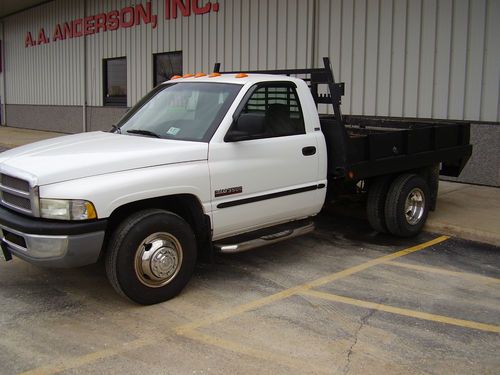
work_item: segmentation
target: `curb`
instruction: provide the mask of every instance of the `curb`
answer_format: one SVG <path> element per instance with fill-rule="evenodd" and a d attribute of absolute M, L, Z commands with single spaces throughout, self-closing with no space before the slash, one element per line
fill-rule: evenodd
<path fill-rule="evenodd" d="M 450 224 L 428 221 L 422 230 L 426 231 L 448 235 L 467 240 L 483 243 L 489 244 L 495 246 L 500 247 L 500 234 L 479 230 L 471 228 L 466 228 Z"/>
<path fill-rule="evenodd" d="M 428 219 L 426 224 L 423 229 L 424 231 L 451 236 L 465 240 L 473 241 L 500 247 L 500 233 L 495 233 L 471 228 L 467 228 L 447 223 L 440 222 L 432 219 Z M 361 220 L 366 220 L 364 209 L 358 207 L 354 210 L 352 206 L 342 206 L 332 207 L 331 205 L 324 208 L 324 212 L 328 214 L 344 216 Z"/>

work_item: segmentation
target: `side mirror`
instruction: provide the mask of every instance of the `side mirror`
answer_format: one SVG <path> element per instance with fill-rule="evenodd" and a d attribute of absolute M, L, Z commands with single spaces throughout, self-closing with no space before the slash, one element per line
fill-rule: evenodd
<path fill-rule="evenodd" d="M 265 127 L 265 118 L 264 114 L 252 113 L 242 113 L 235 121 L 226 135 L 223 141 L 230 142 L 235 142 L 254 139 L 261 137 L 264 133 Z"/>

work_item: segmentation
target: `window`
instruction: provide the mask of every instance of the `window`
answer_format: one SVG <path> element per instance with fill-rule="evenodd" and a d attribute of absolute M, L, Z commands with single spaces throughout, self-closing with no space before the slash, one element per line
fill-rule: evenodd
<path fill-rule="evenodd" d="M 163 82 L 170 79 L 173 75 L 182 75 L 182 54 L 181 50 L 176 52 L 171 52 L 156 54 L 154 56 L 154 71 L 153 78 L 154 80 L 153 85 L 154 87 Z"/>
<path fill-rule="evenodd" d="M 123 106 L 127 106 L 127 73 L 126 58 L 121 58 L 105 59 L 103 62 L 104 97 L 104 105 Z"/>
<path fill-rule="evenodd" d="M 177 83 L 175 82 L 157 87 L 127 113 L 118 125 L 122 134 L 157 137 L 167 139 L 178 140 L 201 141 L 208 142 L 219 125 L 240 89 L 241 85 L 222 83 L 192 82 Z"/>
<path fill-rule="evenodd" d="M 305 134 L 305 129 L 304 122 L 299 100 L 295 89 L 292 84 L 284 83 L 273 83 L 264 85 L 255 90 L 249 99 L 244 108 L 242 113 L 251 113 L 264 117 L 265 129 L 264 137 L 273 137 Z"/>

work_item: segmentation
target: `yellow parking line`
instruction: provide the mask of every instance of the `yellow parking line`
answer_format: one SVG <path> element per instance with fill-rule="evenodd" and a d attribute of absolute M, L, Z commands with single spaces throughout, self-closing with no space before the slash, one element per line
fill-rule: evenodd
<path fill-rule="evenodd" d="M 500 333 L 500 326 L 459 319 L 428 313 L 385 305 L 351 298 L 327 293 L 311 290 L 304 290 L 299 293 L 302 295 L 314 297 L 336 302 L 352 305 L 369 309 L 382 311 L 405 316 L 425 320 L 459 326 L 461 327 L 475 329 L 490 332 Z"/>
<path fill-rule="evenodd" d="M 330 374 L 335 370 L 332 368 L 317 367 L 314 363 L 301 361 L 288 355 L 283 355 L 269 351 L 265 351 L 252 348 L 237 342 L 223 339 L 213 336 L 205 334 L 195 330 L 187 332 L 183 335 L 199 342 L 218 347 L 225 350 L 234 352 L 258 359 L 276 363 L 282 366 L 286 366 L 292 369 L 300 370 L 308 372 Z"/>
<path fill-rule="evenodd" d="M 500 278 L 489 277 L 481 275 L 465 272 L 453 271 L 440 268 L 406 263 L 394 261 L 389 262 L 385 263 L 386 265 L 393 266 L 415 270 L 420 271 L 457 277 L 467 279 L 472 281 L 477 282 L 488 284 L 500 283 Z"/>
<path fill-rule="evenodd" d="M 181 335 L 186 331 L 194 329 L 222 321 L 245 312 L 257 309 L 263 306 L 289 297 L 301 291 L 320 286 L 328 283 L 357 273 L 369 268 L 429 247 L 447 240 L 449 236 L 441 236 L 434 239 L 418 245 L 399 251 L 374 259 L 353 267 L 329 275 L 282 291 L 275 294 L 240 305 L 223 312 L 183 325 L 177 328 L 176 332 Z"/>
<path fill-rule="evenodd" d="M 147 338 L 141 338 L 128 342 L 124 343 L 120 346 L 90 353 L 82 356 L 60 360 L 59 363 L 54 363 L 43 366 L 22 373 L 19 375 L 46 375 L 55 374 L 70 369 L 78 368 L 94 362 L 136 349 L 155 344 L 160 337 L 149 337 Z"/>
<path fill-rule="evenodd" d="M 315 287 L 346 277 L 374 266 L 432 246 L 447 240 L 450 237 L 444 236 L 440 236 L 430 241 L 393 253 L 377 258 L 361 264 L 307 283 L 290 288 L 266 297 L 244 304 L 237 306 L 223 312 L 178 327 L 174 330 L 178 335 L 189 336 L 193 338 L 198 337 L 192 330 L 224 320 L 248 311 L 254 310 L 266 305 L 289 297 L 305 290 Z M 165 335 L 154 338 L 138 339 L 114 348 L 106 349 L 78 357 L 60 360 L 55 363 L 33 369 L 22 374 L 23 375 L 46 375 L 53 374 L 67 370 L 77 368 L 105 358 L 111 357 L 130 350 L 140 348 L 152 344 L 157 340 L 169 335 Z"/>
<path fill-rule="evenodd" d="M 365 270 L 374 266 L 391 261 L 391 260 L 410 254 L 427 248 L 447 240 L 449 236 L 441 236 L 434 239 L 418 245 L 380 257 L 350 268 L 324 277 L 302 285 L 302 289 L 308 289 L 320 286 Z"/>

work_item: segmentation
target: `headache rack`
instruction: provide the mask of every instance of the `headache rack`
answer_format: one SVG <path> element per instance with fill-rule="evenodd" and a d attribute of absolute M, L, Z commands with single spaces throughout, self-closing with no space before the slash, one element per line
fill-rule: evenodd
<path fill-rule="evenodd" d="M 297 77 L 307 82 L 316 105 L 321 104 L 333 105 L 334 116 L 336 120 L 342 123 L 343 119 L 341 109 L 341 98 L 344 94 L 344 83 L 337 83 L 335 80 L 329 57 L 323 57 L 323 68 L 286 69 L 276 70 L 224 71 L 225 72 L 220 71 L 221 64 L 217 62 L 214 66 L 214 73 L 234 74 L 241 73 L 248 73 L 267 74 L 291 76 L 306 76 L 304 77 Z M 319 89 L 320 85 L 327 85 L 329 93 L 319 93 Z"/>

